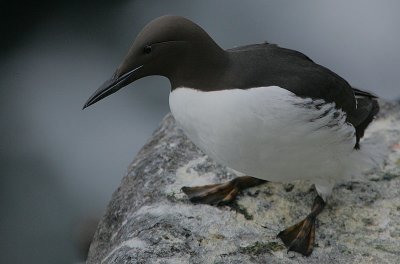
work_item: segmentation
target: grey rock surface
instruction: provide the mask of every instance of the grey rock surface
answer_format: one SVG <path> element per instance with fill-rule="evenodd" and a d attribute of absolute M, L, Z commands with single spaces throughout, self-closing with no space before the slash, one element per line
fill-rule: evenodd
<path fill-rule="evenodd" d="M 385 103 L 382 107 L 381 115 L 368 130 L 366 140 L 382 139 L 387 154 L 383 168 L 365 174 L 364 180 L 347 182 L 337 185 L 327 206 L 317 219 L 316 245 L 313 253 L 309 258 L 293 252 L 287 252 L 283 244 L 276 236 L 278 232 L 304 218 L 309 212 L 316 193 L 308 182 L 297 182 L 290 184 L 270 183 L 244 191 L 232 205 L 216 207 L 207 205 L 191 204 L 181 191 L 181 187 L 223 182 L 235 177 L 235 173 L 215 163 L 195 147 L 176 126 L 172 115 L 167 115 L 151 139 L 143 148 L 129 167 L 128 174 L 114 194 L 98 227 L 91 246 L 87 263 L 292 263 L 400 263 L 400 105 Z"/>

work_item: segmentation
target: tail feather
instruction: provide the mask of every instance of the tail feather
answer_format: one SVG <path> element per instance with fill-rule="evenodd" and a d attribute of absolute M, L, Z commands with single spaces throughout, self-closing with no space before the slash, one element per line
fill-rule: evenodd
<path fill-rule="evenodd" d="M 379 110 L 379 104 L 377 100 L 377 96 L 369 92 L 363 91 L 354 87 L 353 89 L 357 102 L 357 108 L 352 115 L 353 124 L 355 128 L 356 132 L 356 140 L 355 149 L 360 149 L 360 140 L 364 135 L 365 131 L 369 124 L 373 121 L 374 117 L 378 114 Z"/>

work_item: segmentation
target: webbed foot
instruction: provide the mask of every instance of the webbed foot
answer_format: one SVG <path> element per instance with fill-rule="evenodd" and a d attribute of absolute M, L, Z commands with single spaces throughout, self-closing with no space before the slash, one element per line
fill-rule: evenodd
<path fill-rule="evenodd" d="M 325 206 L 325 203 L 321 197 L 317 196 L 314 201 L 312 211 L 305 219 L 294 225 L 280 232 L 277 236 L 282 240 L 289 251 L 294 251 L 302 254 L 305 256 L 309 256 L 312 252 L 314 247 L 315 235 L 315 221 L 318 214 L 322 211 Z"/>
<path fill-rule="evenodd" d="M 247 188 L 253 187 L 267 182 L 267 181 L 248 176 L 242 176 L 234 179 L 225 183 L 216 184 L 200 186 L 190 187 L 182 187 L 182 191 L 188 196 L 191 202 L 196 203 L 202 203 L 215 205 L 219 205 L 228 203 L 234 200 L 239 192 Z"/>

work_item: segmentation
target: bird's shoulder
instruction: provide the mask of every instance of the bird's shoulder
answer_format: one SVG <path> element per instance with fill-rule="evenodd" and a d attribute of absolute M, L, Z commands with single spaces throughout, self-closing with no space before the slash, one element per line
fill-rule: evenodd
<path fill-rule="evenodd" d="M 290 57 L 293 59 L 297 58 L 297 59 L 306 61 L 311 62 L 313 62 L 309 57 L 302 53 L 298 51 L 281 47 L 276 44 L 271 43 L 267 42 L 263 42 L 263 43 L 256 44 L 252 44 L 240 46 L 229 49 L 227 49 L 228 52 L 233 53 L 245 53 L 241 55 L 252 55 L 248 53 L 252 53 L 255 55 L 259 55 L 263 54 L 265 56 L 267 55 L 272 56 L 274 55 L 284 57 Z"/>

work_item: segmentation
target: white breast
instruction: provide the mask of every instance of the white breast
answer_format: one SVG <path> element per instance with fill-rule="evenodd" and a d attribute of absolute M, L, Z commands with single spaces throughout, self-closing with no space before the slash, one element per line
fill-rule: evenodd
<path fill-rule="evenodd" d="M 299 98 L 289 91 L 276 86 L 261 87 L 245 90 L 238 89 L 207 92 L 203 92 L 188 88 L 178 88 L 171 92 L 169 99 L 171 111 L 178 123 L 193 142 L 214 160 L 233 169 L 248 175 L 272 181 L 289 181 L 301 179 L 309 179 L 315 181 L 331 181 L 342 176 L 345 169 L 346 155 L 352 152 L 355 143 L 354 126 L 345 123 L 345 114 L 335 108 L 333 103 L 328 104 L 321 100 L 312 100 L 308 98 Z"/>

